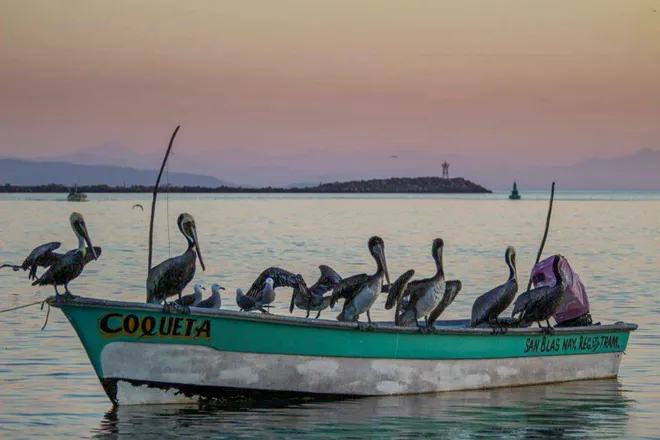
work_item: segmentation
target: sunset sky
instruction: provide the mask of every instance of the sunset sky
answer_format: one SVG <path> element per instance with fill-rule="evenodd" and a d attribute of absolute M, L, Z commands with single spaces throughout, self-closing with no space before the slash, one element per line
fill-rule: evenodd
<path fill-rule="evenodd" d="M 246 1 L 116 0 L 0 0 L 0 156 L 39 157 L 74 151 L 113 140 L 139 152 L 160 150 L 177 123 L 182 125 L 179 143 L 189 150 L 248 149 L 286 155 L 334 150 L 369 152 L 433 150 L 482 158 L 499 156 L 518 163 L 556 162 L 583 158 L 617 156 L 647 147 L 660 149 L 660 0 L 557 0 L 550 2 L 523 0 L 405 0 L 280 0 Z"/>

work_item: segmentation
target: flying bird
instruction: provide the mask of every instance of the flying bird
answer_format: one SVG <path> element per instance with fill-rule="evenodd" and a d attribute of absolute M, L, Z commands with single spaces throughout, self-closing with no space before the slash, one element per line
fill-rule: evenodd
<path fill-rule="evenodd" d="M 138 207 L 143 211 L 144 211 L 144 207 L 140 204 L 134 204 L 132 207 L 132 209 L 136 209 L 134 208 Z"/>

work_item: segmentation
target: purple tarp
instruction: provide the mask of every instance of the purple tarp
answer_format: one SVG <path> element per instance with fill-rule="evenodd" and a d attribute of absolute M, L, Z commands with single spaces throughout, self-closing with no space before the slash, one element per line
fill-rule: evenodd
<path fill-rule="evenodd" d="M 579 317 L 590 311 L 589 303 L 586 290 L 577 273 L 573 271 L 565 257 L 560 255 L 560 272 L 564 280 L 566 286 L 563 302 L 553 316 L 555 320 L 558 324 L 565 321 Z M 536 288 L 542 286 L 553 286 L 556 282 L 553 267 L 553 263 L 555 256 L 553 255 L 538 263 L 532 268 L 532 288 Z"/>

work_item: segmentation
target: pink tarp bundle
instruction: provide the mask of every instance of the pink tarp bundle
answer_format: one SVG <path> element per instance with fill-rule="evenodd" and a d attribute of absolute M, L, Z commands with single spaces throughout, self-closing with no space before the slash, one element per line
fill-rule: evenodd
<path fill-rule="evenodd" d="M 560 272 L 567 287 L 564 296 L 563 302 L 553 316 L 555 320 L 558 324 L 578 317 L 590 312 L 589 302 L 585 288 L 577 273 L 573 271 L 565 257 L 560 255 Z M 531 275 L 532 279 L 532 288 L 536 288 L 542 286 L 554 286 L 556 282 L 553 267 L 553 263 L 555 256 L 553 255 L 538 263 L 533 267 Z"/>

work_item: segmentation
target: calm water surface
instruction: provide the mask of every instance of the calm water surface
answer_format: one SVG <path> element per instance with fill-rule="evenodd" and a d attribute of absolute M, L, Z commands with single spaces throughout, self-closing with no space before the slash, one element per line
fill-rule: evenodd
<path fill-rule="evenodd" d="M 47 329 L 40 331 L 45 315 L 37 306 L 0 315 L 0 438 L 32 438 L 43 435 L 83 437 L 124 436 L 148 438 L 170 438 L 189 435 L 211 438 L 535 438 L 658 438 L 660 434 L 659 307 L 657 297 L 660 239 L 660 193 L 601 193 L 558 193 L 544 255 L 565 254 L 588 288 L 594 319 L 601 322 L 628 321 L 641 325 L 632 336 L 617 379 L 511 389 L 336 401 L 248 402 L 227 407 L 169 406 L 126 407 L 113 411 L 72 328 L 58 309 L 52 311 Z M 365 245 L 374 233 L 383 237 L 392 278 L 413 267 L 420 277 L 432 274 L 431 239 L 440 236 L 445 240 L 445 267 L 450 277 L 461 278 L 465 287 L 444 315 L 448 318 L 467 317 L 475 297 L 505 280 L 508 274 L 503 258 L 506 245 L 515 244 L 521 279 L 530 271 L 541 239 L 547 206 L 546 193 L 523 193 L 524 201 L 508 202 L 504 193 L 482 196 L 352 196 L 330 197 L 281 195 L 172 196 L 159 198 L 155 238 L 155 262 L 181 252 L 185 244 L 176 227 L 176 216 L 185 210 L 195 217 L 207 272 L 198 271 L 195 281 L 208 285 L 218 281 L 231 292 L 237 287 L 248 287 L 261 270 L 274 264 L 302 274 L 311 283 L 318 277 L 318 264 L 329 264 L 344 276 L 374 269 Z M 84 213 L 94 244 L 103 247 L 103 256 L 70 285 L 73 293 L 99 298 L 144 301 L 147 254 L 148 212 L 130 208 L 135 202 L 149 206 L 149 195 L 90 195 L 90 203 L 65 203 L 60 195 L 0 195 L 0 261 L 18 263 L 38 244 L 58 239 L 66 250 L 77 246 L 67 218 L 73 209 Z M 31 287 L 24 272 L 0 271 L 4 309 L 51 296 L 53 289 Z M 280 313 L 287 313 L 290 290 L 280 289 L 276 302 Z M 375 319 L 392 319 L 380 299 L 372 310 Z M 232 293 L 227 293 L 223 306 L 235 308 Z M 333 320 L 337 312 L 326 311 L 323 317 Z"/>

